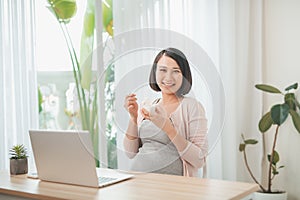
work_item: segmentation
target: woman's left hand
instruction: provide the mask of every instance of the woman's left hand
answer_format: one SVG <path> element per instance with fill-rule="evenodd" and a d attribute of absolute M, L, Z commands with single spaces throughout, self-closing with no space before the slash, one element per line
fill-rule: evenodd
<path fill-rule="evenodd" d="M 144 118 L 151 121 L 158 127 L 161 129 L 163 129 L 166 123 L 170 123 L 168 118 L 167 113 L 162 106 L 158 105 L 155 105 L 150 108 L 150 111 L 146 110 L 147 109 L 142 108 L 141 112 Z"/>

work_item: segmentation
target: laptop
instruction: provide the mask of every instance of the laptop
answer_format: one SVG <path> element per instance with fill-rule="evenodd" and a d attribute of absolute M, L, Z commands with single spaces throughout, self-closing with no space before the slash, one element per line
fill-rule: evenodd
<path fill-rule="evenodd" d="M 37 171 L 37 175 L 40 180 L 61 183 L 78 185 L 92 187 L 102 187 L 132 178 L 134 176 L 128 173 L 122 172 L 116 170 L 100 168 L 96 168 L 91 138 L 88 131 L 65 131 L 33 130 L 29 130 L 29 133 Z"/>

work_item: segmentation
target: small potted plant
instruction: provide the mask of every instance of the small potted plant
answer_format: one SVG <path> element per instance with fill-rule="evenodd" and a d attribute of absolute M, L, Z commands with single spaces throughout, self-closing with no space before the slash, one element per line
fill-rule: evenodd
<path fill-rule="evenodd" d="M 10 156 L 11 154 L 10 161 L 10 173 L 11 175 L 26 174 L 28 173 L 28 170 L 27 151 L 24 145 L 22 143 L 21 145 L 17 145 L 13 146 L 10 150 Z"/>
<path fill-rule="evenodd" d="M 272 86 L 264 84 L 259 84 L 255 85 L 256 88 L 265 92 L 271 93 L 280 94 L 284 97 L 283 103 L 273 105 L 267 113 L 263 115 L 259 122 L 258 126 L 261 133 L 264 134 L 269 130 L 271 126 L 275 126 L 275 132 L 270 152 L 263 152 L 267 159 L 268 167 L 267 181 L 267 186 L 265 187 L 257 180 L 251 170 L 247 160 L 246 149 L 247 145 L 254 145 L 258 143 L 258 141 L 254 139 L 245 139 L 242 134 L 242 142 L 239 146 L 239 151 L 243 153 L 244 161 L 247 169 L 250 175 L 254 182 L 258 184 L 260 188 L 260 192 L 255 193 L 254 199 L 287 199 L 287 193 L 284 191 L 280 191 L 272 189 L 272 182 L 275 176 L 279 174 L 279 170 L 285 166 L 278 164 L 280 159 L 279 154 L 276 150 L 276 145 L 280 127 L 286 120 L 289 115 L 291 116 L 294 126 L 299 134 L 300 132 L 300 117 L 299 115 L 300 105 L 297 99 L 296 99 L 294 91 L 298 88 L 298 82 L 286 88 L 284 93 L 278 89 Z M 265 137 L 262 137 L 263 141 L 261 142 L 265 143 Z M 272 197 L 269 196 L 272 195 Z"/>

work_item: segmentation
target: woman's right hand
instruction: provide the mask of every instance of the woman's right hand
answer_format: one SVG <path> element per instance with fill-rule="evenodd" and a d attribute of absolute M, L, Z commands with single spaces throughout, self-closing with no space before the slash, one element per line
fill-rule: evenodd
<path fill-rule="evenodd" d="M 135 120 L 135 121 L 137 120 L 138 112 L 138 105 L 136 99 L 137 101 L 136 94 L 130 94 L 125 97 L 125 101 L 124 105 L 125 109 L 129 112 L 131 118 Z"/>

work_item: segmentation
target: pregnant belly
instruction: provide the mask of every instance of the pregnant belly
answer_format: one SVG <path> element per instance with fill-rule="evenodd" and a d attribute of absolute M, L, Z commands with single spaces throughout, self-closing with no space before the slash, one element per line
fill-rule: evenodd
<path fill-rule="evenodd" d="M 169 174 L 175 174 L 182 175 L 182 162 L 176 149 L 170 148 L 168 146 L 164 145 L 158 148 L 158 147 L 143 145 L 133 160 L 131 170 L 135 171 L 148 172 L 164 173 Z"/>

